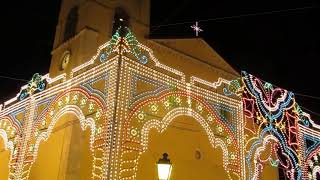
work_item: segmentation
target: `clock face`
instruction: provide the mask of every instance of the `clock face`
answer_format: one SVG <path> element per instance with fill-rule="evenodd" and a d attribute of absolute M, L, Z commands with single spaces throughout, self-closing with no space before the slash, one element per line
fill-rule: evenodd
<path fill-rule="evenodd" d="M 59 69 L 64 70 L 66 68 L 70 60 L 70 55 L 71 57 L 70 51 L 66 51 L 63 55 L 61 61 L 61 65 L 60 66 L 61 68 Z"/>

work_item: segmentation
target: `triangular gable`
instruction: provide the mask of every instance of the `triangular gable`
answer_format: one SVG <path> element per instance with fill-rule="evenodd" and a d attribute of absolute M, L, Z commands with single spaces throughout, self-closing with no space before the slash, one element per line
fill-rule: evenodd
<path fill-rule="evenodd" d="M 158 43 L 168 47 L 180 53 L 182 53 L 199 60 L 209 64 L 214 67 L 218 68 L 235 75 L 236 77 L 240 74 L 235 70 L 211 47 L 202 39 L 200 38 L 190 38 L 188 39 L 152 39 L 152 41 L 154 41 Z"/>

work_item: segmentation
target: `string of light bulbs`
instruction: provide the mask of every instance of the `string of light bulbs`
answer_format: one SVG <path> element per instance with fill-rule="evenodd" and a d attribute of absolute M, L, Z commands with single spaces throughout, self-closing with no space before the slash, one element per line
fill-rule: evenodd
<path fill-rule="evenodd" d="M 13 80 L 19 81 L 28 82 L 29 80 L 18 78 L 7 76 L 0 75 L 0 78 L 8 79 Z"/>
<path fill-rule="evenodd" d="M 294 92 L 295 95 L 298 96 L 307 97 L 308 98 L 320 100 L 320 97 L 309 95 L 298 93 Z"/>
<path fill-rule="evenodd" d="M 230 16 L 211 18 L 198 20 L 196 21 L 187 21 L 174 23 L 155 25 L 156 26 L 151 26 L 151 29 L 150 34 L 151 34 L 161 27 L 175 26 L 180 25 L 189 24 L 197 22 L 204 22 L 221 20 L 232 19 L 237 18 L 254 16 L 265 15 L 273 14 L 278 13 L 293 11 L 311 9 L 317 8 L 319 7 L 309 6 L 305 6 L 307 7 L 294 8 L 290 9 L 278 10 L 262 12 L 245 14 L 239 15 Z"/>
<path fill-rule="evenodd" d="M 313 111 L 309 109 L 304 107 L 304 106 L 299 105 L 301 108 L 309 112 L 314 114 L 315 115 L 319 116 L 320 118 L 320 114 Z"/>

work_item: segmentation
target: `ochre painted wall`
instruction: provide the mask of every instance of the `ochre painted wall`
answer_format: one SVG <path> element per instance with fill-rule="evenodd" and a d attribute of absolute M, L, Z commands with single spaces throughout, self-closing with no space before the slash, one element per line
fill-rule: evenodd
<path fill-rule="evenodd" d="M 90 128 L 83 132 L 80 126 L 79 121 L 74 115 L 66 114 L 60 118 L 54 128 L 53 132 L 47 141 L 41 142 L 39 147 L 38 156 L 31 170 L 29 179 L 34 180 L 44 180 L 42 179 L 50 180 L 63 179 L 72 180 L 89 179 L 91 178 L 92 162 L 92 156 L 91 152 L 89 148 L 90 134 Z"/>
<path fill-rule="evenodd" d="M 137 180 L 149 180 L 157 179 L 157 175 L 156 162 L 161 158 L 163 153 L 168 153 L 173 166 L 172 172 L 170 180 L 201 180 L 224 179 L 228 179 L 227 175 L 223 167 L 222 152 L 221 148 L 214 149 L 210 144 L 206 133 L 199 123 L 193 118 L 186 116 L 180 116 L 173 120 L 173 121 L 166 131 L 161 134 L 154 129 L 149 132 L 149 143 L 148 150 L 142 154 L 139 160 L 137 176 Z"/>
<path fill-rule="evenodd" d="M 1 136 L 0 139 L 0 161 L 1 159 L 0 164 L 0 180 L 3 180 L 8 179 L 9 170 L 8 165 L 9 164 L 10 152 L 9 150 L 5 150 L 4 147 L 4 141 Z"/>
<path fill-rule="evenodd" d="M 278 168 L 274 167 L 269 164 L 267 165 L 265 165 L 261 174 L 260 179 L 263 180 L 277 180 L 279 179 Z"/>

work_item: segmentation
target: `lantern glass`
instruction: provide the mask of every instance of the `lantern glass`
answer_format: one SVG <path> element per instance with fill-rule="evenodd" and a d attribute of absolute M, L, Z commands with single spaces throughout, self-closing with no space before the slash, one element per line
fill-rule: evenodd
<path fill-rule="evenodd" d="M 170 159 L 168 159 L 168 155 L 169 154 L 165 153 L 163 154 L 163 158 L 159 159 L 158 164 L 157 162 L 158 175 L 158 179 L 161 180 L 169 180 L 171 172 L 172 166 L 171 161 L 170 163 Z"/>
<path fill-rule="evenodd" d="M 159 180 L 168 180 L 170 176 L 171 173 L 171 169 L 172 165 L 170 164 L 157 164 L 158 170 L 158 174 Z"/>

